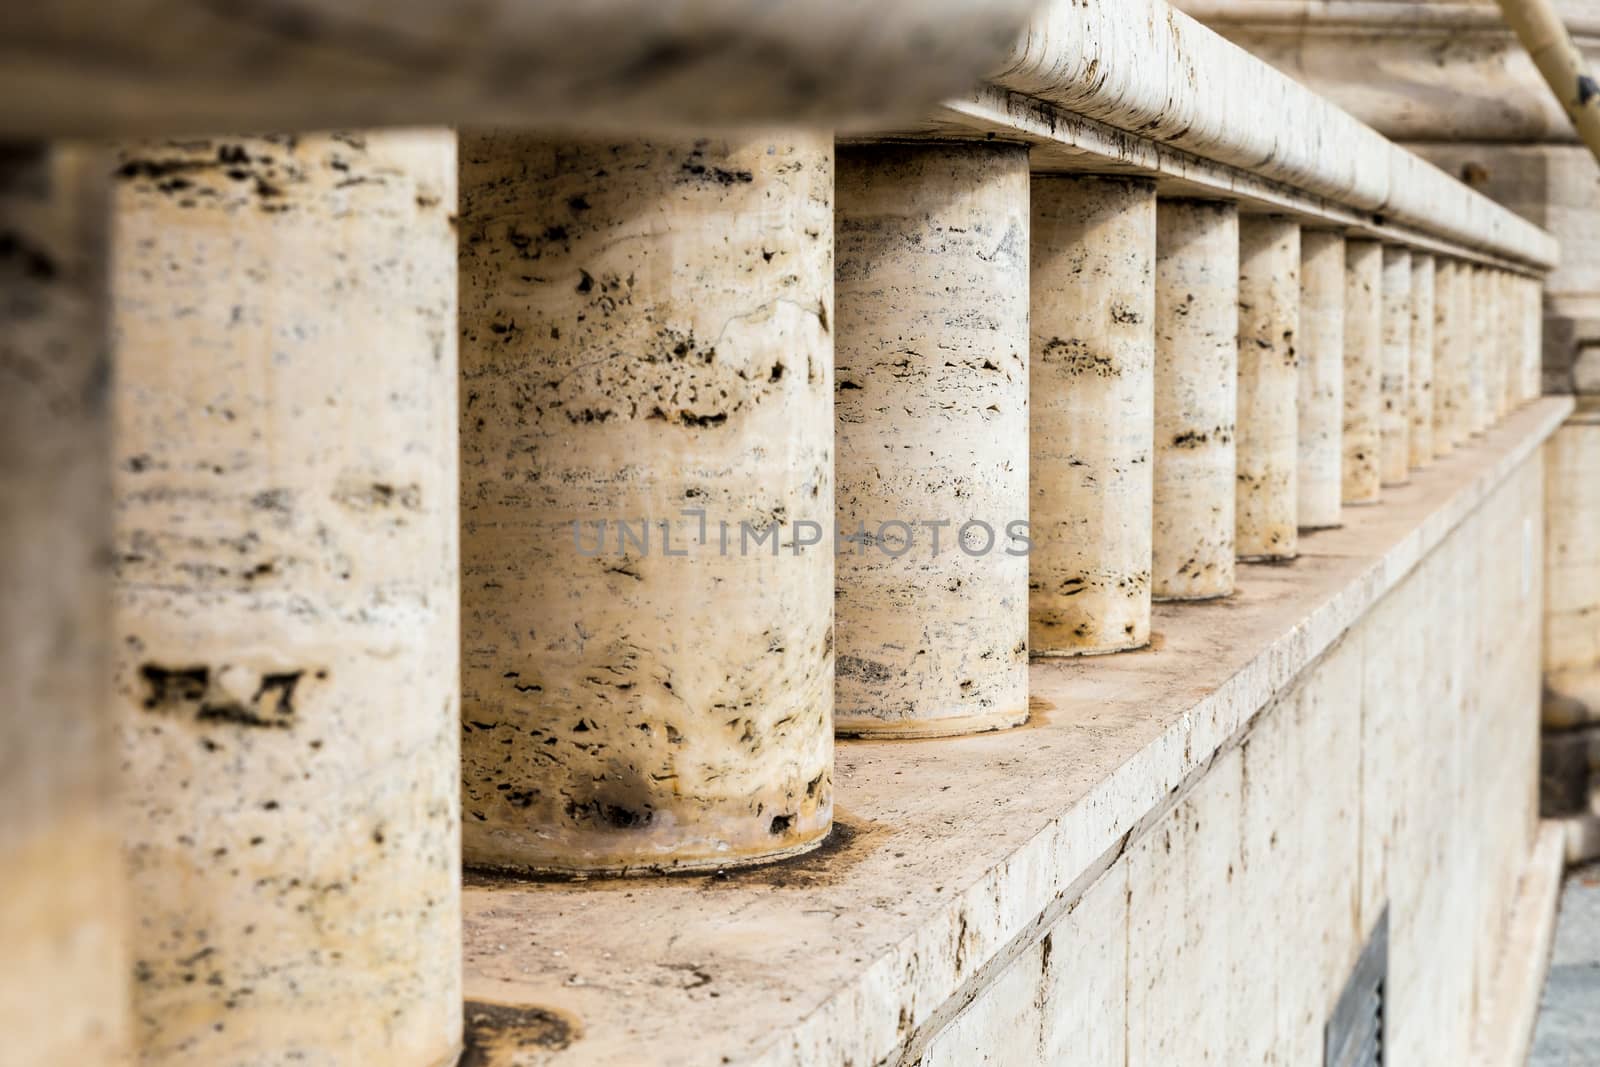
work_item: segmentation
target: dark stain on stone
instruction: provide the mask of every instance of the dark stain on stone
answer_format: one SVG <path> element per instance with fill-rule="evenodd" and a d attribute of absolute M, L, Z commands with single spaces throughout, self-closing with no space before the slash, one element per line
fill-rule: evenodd
<path fill-rule="evenodd" d="M 509 1057 L 522 1050 L 553 1052 L 564 1050 L 581 1037 L 581 1028 L 576 1020 L 555 1011 L 533 1006 L 514 1006 L 467 1000 L 464 1006 L 463 1051 L 457 1067 L 492 1067 L 512 1062 Z"/>

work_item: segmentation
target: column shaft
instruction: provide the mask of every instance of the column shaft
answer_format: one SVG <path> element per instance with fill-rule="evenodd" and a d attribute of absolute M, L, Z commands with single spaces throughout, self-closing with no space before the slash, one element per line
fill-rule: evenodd
<path fill-rule="evenodd" d="M 1410 364 L 1408 383 L 1408 410 L 1410 422 L 1409 465 L 1414 468 L 1426 467 L 1435 457 L 1433 425 L 1434 387 L 1434 360 L 1436 317 L 1436 262 L 1434 256 L 1412 253 Z"/>
<path fill-rule="evenodd" d="M 1470 267 L 1469 295 L 1468 300 L 1472 333 L 1467 380 L 1468 384 L 1467 425 L 1470 433 L 1475 436 L 1484 432 L 1492 422 L 1492 402 L 1489 389 L 1492 371 L 1493 323 L 1492 295 L 1487 267 L 1475 264 Z"/>
<path fill-rule="evenodd" d="M 1152 573 L 1152 592 L 1156 599 L 1208 599 L 1231 594 L 1235 584 L 1235 427 L 1237 376 L 1239 225 L 1236 205 L 1210 201 L 1162 200 L 1157 212 L 1155 404 Z"/>
<path fill-rule="evenodd" d="M 0 938 L 7 960 L 0 982 L 0 1030 L 6 1063 L 112 1065 L 124 1062 L 127 1035 L 125 919 L 120 829 L 111 786 L 115 769 L 105 636 L 108 599 L 109 484 L 104 223 L 106 161 L 97 154 L 26 145 L 0 147 L 0 515 L 0 844 Z"/>
<path fill-rule="evenodd" d="M 1455 391 L 1460 350 L 1455 302 L 1455 293 L 1458 265 L 1455 260 L 1440 257 L 1436 266 L 1433 347 L 1432 418 L 1432 449 L 1436 457 L 1447 456 L 1455 448 L 1454 425 L 1457 415 Z"/>
<path fill-rule="evenodd" d="M 1298 223 L 1269 216 L 1246 216 L 1239 219 L 1238 372 L 1236 455 L 1236 553 L 1239 559 L 1289 560 L 1297 554 L 1297 431 L 1301 237 Z"/>
<path fill-rule="evenodd" d="M 1411 287 L 1411 255 L 1407 249 L 1385 245 L 1382 255 L 1382 361 L 1380 377 L 1381 408 L 1380 427 L 1380 474 L 1382 485 L 1399 485 L 1409 481 L 1410 442 L 1409 390 L 1412 306 Z"/>
<path fill-rule="evenodd" d="M 464 849 L 468 863 L 537 872 L 640 871 L 733 866 L 804 851 L 820 843 L 832 823 L 834 549 L 825 536 L 833 505 L 833 144 L 830 135 L 750 135 L 734 140 L 575 143 L 489 131 L 462 135 L 463 757 Z"/>
<path fill-rule="evenodd" d="M 835 179 L 836 529 L 872 535 L 837 545 L 835 727 L 841 735 L 902 737 L 936 736 L 1015 726 L 1027 716 L 1028 559 L 1022 537 L 1028 512 L 1028 155 L 1021 144 L 865 144 L 840 148 Z"/>
<path fill-rule="evenodd" d="M 1476 414 L 1473 385 L 1476 359 L 1477 316 L 1474 307 L 1475 286 L 1473 265 L 1464 261 L 1457 261 L 1452 296 L 1454 345 L 1451 359 L 1452 397 L 1451 439 L 1453 447 L 1460 448 L 1469 443 Z"/>
<path fill-rule="evenodd" d="M 458 648 L 454 137 L 443 131 L 191 140 L 126 148 L 118 175 L 114 254 L 116 341 L 116 691 L 124 726 L 130 868 L 134 895 L 134 997 L 142 1059 L 161 1066 L 356 1061 L 423 1067 L 452 1061 L 461 1038 L 457 674 Z"/>
<path fill-rule="evenodd" d="M 1156 200 L 1153 184 L 1142 180 L 1040 175 L 1031 187 L 1030 502 L 1030 648 L 1034 657 L 1140 648 L 1149 641 L 1151 603 L 1153 394 L 1154 389 Z"/>
<path fill-rule="evenodd" d="M 1380 372 L 1383 356 L 1382 248 L 1379 242 L 1362 239 L 1346 241 L 1343 426 L 1343 504 L 1365 504 L 1377 502 L 1380 496 L 1380 471 L 1379 466 L 1381 399 Z"/>
<path fill-rule="evenodd" d="M 1338 232 L 1302 230 L 1301 295 L 1297 352 L 1297 524 L 1302 529 L 1313 530 L 1340 526 L 1343 399 L 1343 355 L 1345 320 L 1345 240 Z"/>
<path fill-rule="evenodd" d="M 1542 390 L 1542 286 L 1539 279 L 1530 277 L 1522 279 L 1523 298 L 1522 313 L 1522 351 L 1523 361 L 1521 395 L 1524 401 L 1538 399 Z"/>
<path fill-rule="evenodd" d="M 1497 270 L 1493 275 L 1493 295 L 1496 311 L 1495 355 L 1496 369 L 1493 385 L 1495 392 L 1497 418 L 1504 418 L 1516 405 L 1515 395 L 1517 378 L 1520 374 L 1520 356 L 1521 316 L 1515 291 L 1514 278 L 1509 272 Z"/>

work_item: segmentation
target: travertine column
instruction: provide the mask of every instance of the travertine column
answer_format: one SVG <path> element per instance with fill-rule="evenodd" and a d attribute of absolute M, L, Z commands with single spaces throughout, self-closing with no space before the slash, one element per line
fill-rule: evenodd
<path fill-rule="evenodd" d="M 1561 725 L 1573 725 L 1578 721 L 1600 721 L 1600 600 L 1600 476 L 1600 408 L 1580 409 L 1552 436 L 1546 446 L 1546 546 L 1544 664 L 1546 686 L 1563 701 L 1546 701 L 1547 718 L 1552 708 L 1566 707 Z"/>
<path fill-rule="evenodd" d="M 1334 528 L 1341 524 L 1341 466 L 1343 403 L 1343 353 L 1345 321 L 1345 239 L 1337 232 L 1307 229 L 1301 232 L 1301 300 L 1299 314 L 1297 404 L 1297 524 L 1303 530 Z"/>
<path fill-rule="evenodd" d="M 1034 656 L 1114 651 L 1145 646 L 1150 633 L 1156 200 L 1153 184 L 1145 180 L 1041 175 L 1032 182 L 1030 422 L 1030 649 Z"/>
<path fill-rule="evenodd" d="M 1409 448 L 1409 465 L 1414 468 L 1423 467 L 1433 460 L 1435 453 L 1433 428 L 1436 279 L 1435 257 L 1413 252 L 1411 275 L 1411 297 L 1410 368 L 1408 380 Z"/>
<path fill-rule="evenodd" d="M 1466 425 L 1470 434 L 1475 436 L 1484 432 L 1492 422 L 1492 402 L 1489 390 L 1493 333 L 1493 311 L 1488 269 L 1475 263 L 1470 268 L 1467 302 L 1470 315 L 1471 331 L 1467 377 L 1467 412 Z"/>
<path fill-rule="evenodd" d="M 1452 302 L 1454 326 L 1453 333 L 1454 346 L 1451 358 L 1451 391 L 1453 398 L 1451 424 L 1451 439 L 1453 447 L 1460 448 L 1468 444 L 1473 433 L 1475 410 L 1473 378 L 1476 359 L 1478 322 L 1474 307 L 1474 266 L 1466 261 L 1457 261 L 1453 287 Z"/>
<path fill-rule="evenodd" d="M 839 149 L 835 182 L 836 528 L 872 536 L 838 543 L 835 564 L 835 731 L 854 736 L 925 737 L 1008 727 L 1027 717 L 1028 561 L 1025 544 L 1012 538 L 1028 515 L 1028 158 L 1026 146 L 1000 143 L 930 144 L 850 145 Z"/>
<path fill-rule="evenodd" d="M 1542 309 L 1542 285 L 1539 279 L 1529 277 L 1522 279 L 1523 300 L 1522 337 L 1521 353 L 1523 366 L 1520 395 L 1524 401 L 1537 399 L 1541 395 L 1543 314 Z"/>
<path fill-rule="evenodd" d="M 1432 449 L 1436 458 L 1448 455 L 1455 447 L 1455 423 L 1457 416 L 1456 386 L 1461 349 L 1458 339 L 1459 325 L 1456 309 L 1457 261 L 1442 257 L 1437 260 L 1435 283 L 1433 347 L 1432 416 Z"/>
<path fill-rule="evenodd" d="M 1293 558 L 1297 552 L 1297 426 L 1301 237 L 1298 223 L 1268 216 L 1246 216 L 1239 220 L 1238 371 L 1236 458 L 1236 553 L 1239 559 L 1277 560 Z"/>
<path fill-rule="evenodd" d="M 1506 271 L 1496 270 L 1491 275 L 1491 292 L 1496 314 L 1494 339 L 1495 371 L 1492 383 L 1497 421 L 1509 413 L 1515 405 L 1515 382 L 1520 373 L 1520 311 L 1517 305 L 1513 275 Z"/>
<path fill-rule="evenodd" d="M 1239 225 L 1236 205 L 1211 201 L 1163 200 L 1158 203 L 1155 302 L 1156 327 L 1152 590 L 1156 599 L 1207 599 L 1231 594 L 1235 585 L 1235 427 L 1237 376 Z"/>
<path fill-rule="evenodd" d="M 1410 444 L 1409 388 L 1411 333 L 1411 256 L 1408 250 L 1394 246 L 1384 246 L 1382 256 L 1382 358 L 1380 378 L 1381 407 L 1380 426 L 1380 478 L 1383 485 L 1404 485 L 1409 479 Z"/>
<path fill-rule="evenodd" d="M 0 589 L 0 939 L 6 962 L 0 983 L 0 1062 L 19 1065 L 114 1065 L 124 1062 L 127 1038 L 125 920 L 120 828 L 110 786 L 115 766 L 106 676 L 107 552 L 110 519 L 104 263 L 105 160 L 96 154 L 37 146 L 0 146 Z"/>
<path fill-rule="evenodd" d="M 116 337 L 116 694 L 124 727 L 130 869 L 134 895 L 134 1003 L 143 1061 L 163 1065 L 366 1062 L 425 1067 L 452 1061 L 461 1036 L 457 684 L 458 638 L 455 313 L 455 154 L 452 134 L 432 131 L 191 140 L 126 148 L 118 173 L 113 270 Z"/>
<path fill-rule="evenodd" d="M 1342 475 L 1344 504 L 1376 503 L 1381 495 L 1379 462 L 1381 401 L 1380 370 L 1383 355 L 1382 332 L 1382 247 L 1377 241 L 1357 239 L 1346 241 L 1343 394 L 1344 417 L 1342 435 L 1343 452 Z"/>
<path fill-rule="evenodd" d="M 534 871 L 640 871 L 732 866 L 809 850 L 826 836 L 832 815 L 833 601 L 833 141 L 827 134 L 750 135 L 734 140 L 570 143 L 505 132 L 462 136 L 463 843 L 468 863 Z"/>

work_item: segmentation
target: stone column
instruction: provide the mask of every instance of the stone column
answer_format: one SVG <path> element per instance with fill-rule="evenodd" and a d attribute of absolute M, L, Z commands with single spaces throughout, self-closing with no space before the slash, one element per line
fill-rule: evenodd
<path fill-rule="evenodd" d="M 1503 419 L 1515 405 L 1514 394 L 1515 377 L 1520 373 L 1520 359 L 1517 352 L 1520 341 L 1520 312 L 1516 305 L 1512 274 L 1496 269 L 1491 275 L 1491 297 L 1495 310 L 1495 331 L 1493 340 L 1494 372 L 1491 387 L 1493 393 L 1496 421 Z"/>
<path fill-rule="evenodd" d="M 1151 597 L 1153 394 L 1154 389 L 1156 200 L 1153 183 L 1140 179 L 1038 175 L 1031 187 L 1030 531 L 1030 650 L 1035 657 L 1140 648 L 1149 642 Z"/>
<path fill-rule="evenodd" d="M 1382 332 L 1382 247 L 1377 241 L 1357 239 L 1346 241 L 1343 401 L 1344 406 L 1342 479 L 1344 504 L 1369 504 L 1379 501 L 1381 484 L 1379 464 L 1381 400 L 1380 369 L 1383 355 Z"/>
<path fill-rule="evenodd" d="M 1380 377 L 1381 408 L 1380 425 L 1380 478 L 1383 485 L 1402 485 L 1409 481 L 1410 444 L 1409 381 L 1412 306 L 1411 291 L 1411 254 L 1406 248 L 1385 245 L 1382 254 L 1382 359 Z"/>
<path fill-rule="evenodd" d="M 1546 689 L 1545 718 L 1552 725 L 1566 727 L 1600 720 L 1600 622 L 1600 537 L 1600 476 L 1600 408 L 1590 404 L 1570 417 L 1546 444 L 1546 545 L 1544 663 Z"/>
<path fill-rule="evenodd" d="M 1155 598 L 1177 600 L 1209 599 L 1233 593 L 1235 565 L 1235 425 L 1237 376 L 1239 225 L 1236 205 L 1213 201 L 1163 200 L 1158 203 L 1155 285 L 1156 345 L 1154 407 L 1155 429 L 1153 506 L 1152 591 Z"/>
<path fill-rule="evenodd" d="M 832 817 L 834 548 L 827 535 L 833 512 L 833 143 L 830 134 L 757 134 L 725 139 L 574 143 L 490 131 L 462 135 L 463 755 L 464 850 L 468 863 L 533 872 L 632 872 L 736 866 L 806 851 L 823 841 Z"/>
<path fill-rule="evenodd" d="M 1465 261 L 1457 261 L 1452 296 L 1454 345 L 1451 360 L 1452 396 L 1451 441 L 1453 447 L 1459 448 L 1468 444 L 1472 435 L 1475 416 L 1475 404 L 1472 384 L 1475 364 L 1477 319 L 1473 306 L 1474 292 L 1473 265 Z"/>
<path fill-rule="evenodd" d="M 1424 467 L 1434 459 L 1435 453 L 1433 428 L 1436 279 L 1435 257 L 1413 252 L 1411 276 L 1411 320 L 1408 387 L 1409 443 L 1409 465 L 1413 468 Z"/>
<path fill-rule="evenodd" d="M 1541 393 L 1543 316 L 1542 311 L 1542 288 L 1539 280 L 1531 277 L 1521 278 L 1523 294 L 1522 345 L 1521 350 L 1523 362 L 1521 396 L 1524 401 L 1536 400 Z"/>
<path fill-rule="evenodd" d="M 39 145 L 0 146 L 0 517 L 0 679 L 0 937 L 7 963 L 0 981 L 0 1025 L 7 1063 L 113 1065 L 124 1062 L 127 1035 L 124 883 L 115 803 L 113 729 L 106 683 L 107 548 L 110 526 L 104 237 L 106 161 L 98 154 Z"/>
<path fill-rule="evenodd" d="M 1492 422 L 1492 403 L 1489 391 L 1493 330 L 1492 295 L 1488 281 L 1488 268 L 1474 263 L 1470 268 L 1467 303 L 1469 308 L 1472 334 L 1467 377 L 1467 428 L 1473 436 L 1483 434 Z"/>
<path fill-rule="evenodd" d="M 1238 372 L 1236 456 L 1236 552 L 1238 559 L 1289 560 L 1297 554 L 1297 428 L 1301 243 L 1300 226 L 1291 220 L 1255 215 L 1239 219 Z"/>
<path fill-rule="evenodd" d="M 969 142 L 841 146 L 835 176 L 835 290 L 836 530 L 870 535 L 838 543 L 835 564 L 835 728 L 840 735 L 874 737 L 929 737 L 1009 727 L 1027 718 L 1028 561 L 1025 542 L 1028 510 L 1029 170 L 1025 145 Z"/>
<path fill-rule="evenodd" d="M 1456 310 L 1456 291 L 1458 264 L 1452 259 L 1440 257 L 1437 261 L 1435 277 L 1432 402 L 1432 450 L 1436 458 L 1448 455 L 1455 448 L 1454 425 L 1457 415 L 1456 396 L 1457 370 L 1460 353 L 1458 338 L 1459 325 Z"/>
<path fill-rule="evenodd" d="M 125 148 L 117 175 L 113 271 L 117 362 L 115 467 L 116 685 L 129 787 L 127 836 L 133 892 L 134 1004 L 142 1059 L 165 1066 L 341 1061 L 424 1067 L 453 1062 L 461 1038 L 455 281 L 455 148 L 447 131 L 192 139 Z"/>
<path fill-rule="evenodd" d="M 1339 232 L 1303 229 L 1298 346 L 1297 407 L 1297 524 L 1302 530 L 1330 529 L 1341 524 L 1341 468 L 1343 401 L 1343 355 L 1345 320 L 1345 239 Z"/>

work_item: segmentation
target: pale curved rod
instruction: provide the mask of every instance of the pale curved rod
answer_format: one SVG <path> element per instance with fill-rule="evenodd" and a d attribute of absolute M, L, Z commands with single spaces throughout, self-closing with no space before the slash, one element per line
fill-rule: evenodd
<path fill-rule="evenodd" d="M 1563 23 L 1551 0 L 1497 0 L 1503 15 L 1569 117 L 1580 137 L 1595 157 L 1600 161 L 1600 86 L 1588 72 L 1586 62 Z"/>

